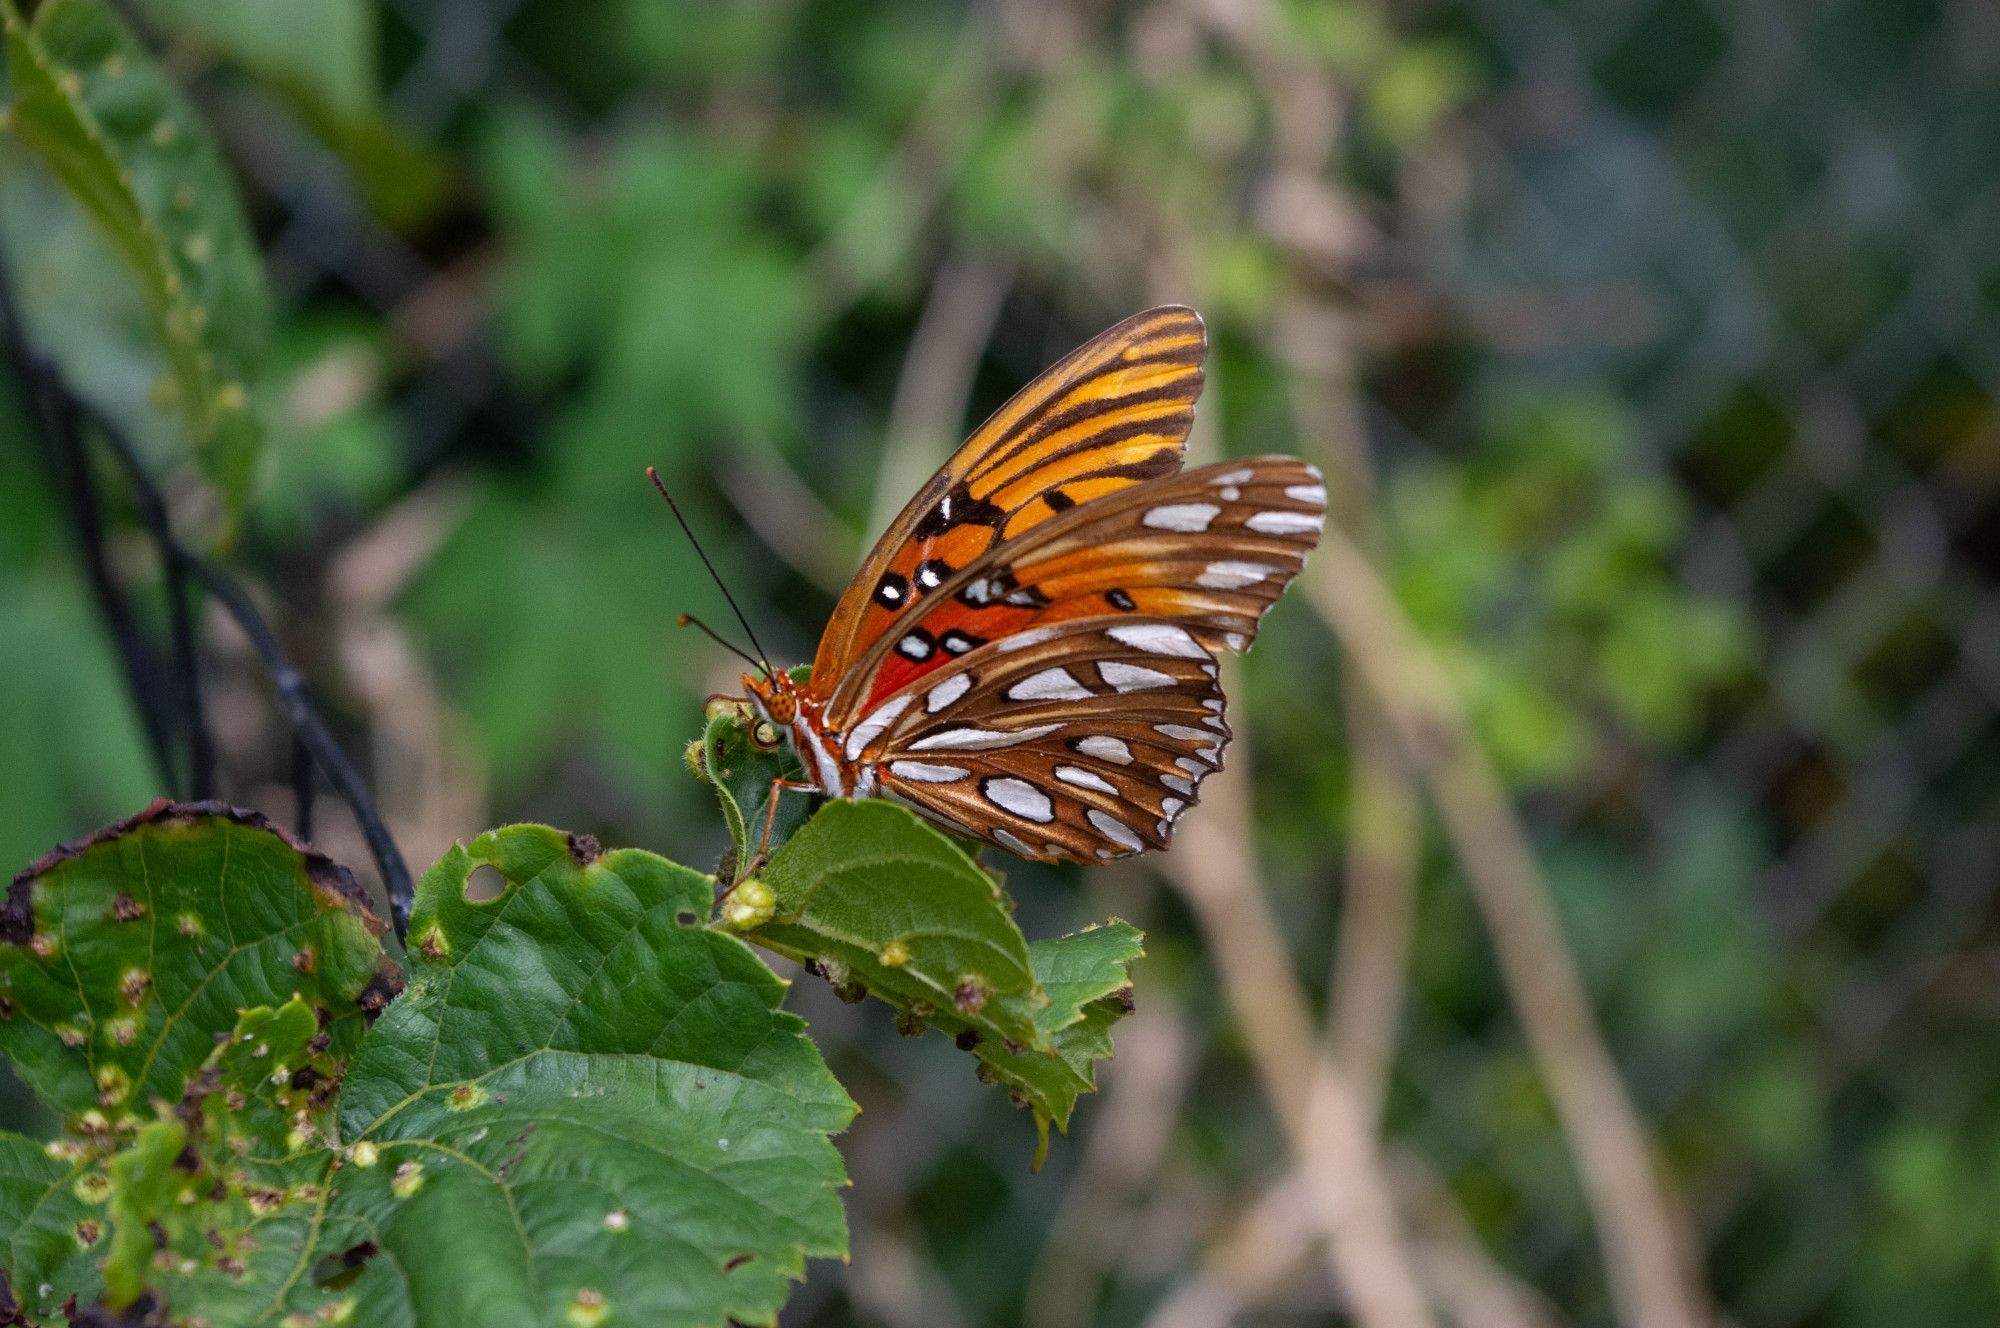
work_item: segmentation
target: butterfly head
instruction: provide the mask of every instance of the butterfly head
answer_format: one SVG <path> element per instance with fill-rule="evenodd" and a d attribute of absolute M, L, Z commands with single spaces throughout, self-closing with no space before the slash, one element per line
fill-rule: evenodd
<path fill-rule="evenodd" d="M 762 722 L 752 728 L 752 738 L 757 745 L 768 748 L 776 747 L 799 714 L 799 700 L 794 680 L 784 671 L 774 671 L 767 675 L 743 674 L 742 679 L 747 695 Z"/>

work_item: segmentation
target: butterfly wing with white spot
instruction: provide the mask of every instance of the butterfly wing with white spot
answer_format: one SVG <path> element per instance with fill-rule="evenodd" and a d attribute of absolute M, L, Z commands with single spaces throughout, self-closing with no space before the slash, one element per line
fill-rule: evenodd
<path fill-rule="evenodd" d="M 950 826 L 1030 857 L 1096 862 L 1166 845 L 1175 821 L 1197 798 L 1200 779 L 1220 765 L 1228 737 L 1215 653 L 1248 648 L 1264 612 L 1299 569 L 1322 529 L 1325 493 L 1316 470 L 1290 457 L 1267 457 L 1218 465 L 1133 487 L 1047 522 L 941 587 L 934 609 L 910 624 L 936 643 L 957 639 L 969 645 L 878 703 L 850 731 L 848 754 L 877 764 L 884 791 Z M 980 579 L 1006 586 L 1024 605 L 990 604 Z"/>
<path fill-rule="evenodd" d="M 811 685 L 832 723 L 842 726 L 907 681 L 949 659 L 955 638 L 911 633 L 908 628 L 946 577 L 1066 512 L 1119 490 L 1178 472 L 1203 378 L 1206 332 L 1194 310 L 1166 305 L 1134 316 L 1100 334 L 1046 370 L 985 421 L 916 495 L 880 537 L 833 613 L 816 652 Z"/>
<path fill-rule="evenodd" d="M 1171 654 L 1115 641 L 1099 623 L 1070 625 L 1010 652 L 988 647 L 928 677 L 865 755 L 878 761 L 883 791 L 962 833 L 985 838 L 1027 858 L 1099 862 L 1166 845 L 1177 817 L 1197 801 L 1200 780 L 1221 766 L 1229 734 L 1214 658 L 1186 630 L 1161 620 L 1135 619 L 1120 625 L 1159 634 L 1151 640 L 1178 646 Z"/>

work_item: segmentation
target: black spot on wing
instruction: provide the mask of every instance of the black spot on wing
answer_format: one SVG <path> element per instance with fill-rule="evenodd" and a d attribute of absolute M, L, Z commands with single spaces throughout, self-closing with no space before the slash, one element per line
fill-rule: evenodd
<path fill-rule="evenodd" d="M 907 605 L 909 598 L 909 585 L 905 578 L 892 570 L 883 574 L 873 593 L 874 602 L 893 611 L 899 611 Z"/>

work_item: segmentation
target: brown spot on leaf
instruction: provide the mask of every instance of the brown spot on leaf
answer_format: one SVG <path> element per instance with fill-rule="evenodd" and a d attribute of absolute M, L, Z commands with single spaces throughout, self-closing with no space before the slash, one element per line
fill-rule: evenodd
<path fill-rule="evenodd" d="M 356 1002 L 364 1012 L 365 1019 L 371 1023 L 401 991 L 403 987 L 401 969 L 384 954 L 375 973 L 356 998 Z"/>
<path fill-rule="evenodd" d="M 867 992 L 865 985 L 856 979 L 835 984 L 832 987 L 833 994 L 842 1002 L 848 1004 L 858 1004 L 866 998 Z"/>
<path fill-rule="evenodd" d="M 960 980 L 954 992 L 954 1002 L 960 1011 L 967 1014 L 978 1012 L 986 1002 L 988 994 L 986 986 L 976 978 L 969 977 Z"/>
<path fill-rule="evenodd" d="M 316 965 L 316 952 L 313 946 L 305 945 L 293 956 L 292 963 L 295 969 L 301 973 L 309 975 L 315 971 Z"/>
<path fill-rule="evenodd" d="M 80 1309 L 73 1294 L 64 1303 L 61 1310 L 73 1328 L 165 1328 L 167 1321 L 165 1307 L 153 1294 L 146 1294 L 122 1309 L 112 1309 L 99 1301 Z"/>
<path fill-rule="evenodd" d="M 743 1253 L 730 1257 L 723 1266 L 725 1272 L 732 1271 L 736 1268 L 753 1260 L 756 1256 L 751 1253 Z"/>
<path fill-rule="evenodd" d="M 8 891 L 4 904 L 0 904 L 0 940 L 12 944 L 26 944 L 34 933 L 30 873 L 24 873 L 15 878 Z"/>
<path fill-rule="evenodd" d="M 110 914 L 111 920 L 122 923 L 134 921 L 142 917 L 145 911 L 144 906 L 128 894 L 120 893 L 114 899 Z"/>
<path fill-rule="evenodd" d="M 1133 988 L 1129 983 L 1117 989 L 1110 994 L 1110 998 L 1118 1005 L 1122 1014 L 1130 1014 L 1135 1010 L 1136 1006 Z"/>
<path fill-rule="evenodd" d="M 959 1050 L 968 1052 L 973 1050 L 983 1041 L 982 1036 L 977 1030 L 968 1028 L 957 1034 L 954 1040 L 956 1046 Z"/>
<path fill-rule="evenodd" d="M 151 975 L 142 970 L 134 969 L 126 973 L 120 982 L 120 995 L 126 1005 L 136 1007 L 142 1003 L 153 982 Z"/>
<path fill-rule="evenodd" d="M 572 833 L 566 836 L 570 858 L 579 866 L 589 866 L 602 856 L 602 849 L 600 843 L 593 835 L 586 833 Z"/>

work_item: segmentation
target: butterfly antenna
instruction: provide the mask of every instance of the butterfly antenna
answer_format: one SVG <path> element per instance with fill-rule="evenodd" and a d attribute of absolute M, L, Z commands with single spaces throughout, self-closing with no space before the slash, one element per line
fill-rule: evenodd
<path fill-rule="evenodd" d="M 681 626 L 691 626 L 699 630 L 717 644 L 755 667 L 767 669 L 766 665 L 739 647 L 724 638 L 702 621 L 688 614 L 683 613 L 677 616 L 677 624 Z"/>
<path fill-rule="evenodd" d="M 758 640 L 747 618 L 739 607 L 669 492 L 660 479 L 655 468 L 649 465 L 646 469 L 647 476 L 668 504 L 676 519 L 748 637 L 759 658 L 753 661 L 768 675 L 774 672 L 768 661 L 768 656 Z M 713 632 L 703 626 L 712 638 L 725 645 Z M 683 616 L 682 621 L 693 623 L 692 619 Z M 750 657 L 738 649 L 739 656 Z"/>

